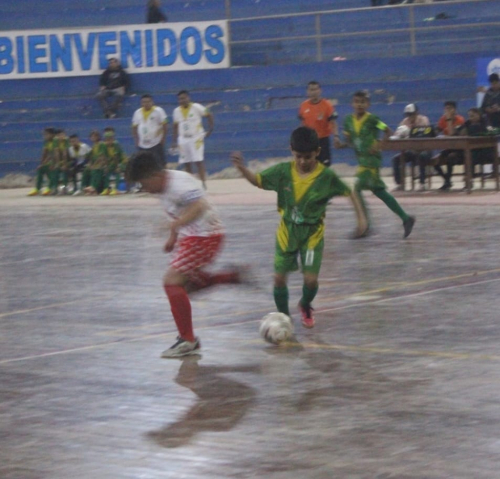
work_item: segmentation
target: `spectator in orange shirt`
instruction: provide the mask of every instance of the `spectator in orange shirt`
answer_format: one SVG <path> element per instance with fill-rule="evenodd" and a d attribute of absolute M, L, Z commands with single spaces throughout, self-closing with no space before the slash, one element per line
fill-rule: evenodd
<path fill-rule="evenodd" d="M 444 104 L 444 113 L 439 120 L 437 127 L 438 132 L 444 136 L 457 136 L 463 124 L 465 123 L 465 119 L 457 113 L 457 103 L 454 101 L 446 101 Z M 440 161 L 445 163 L 447 166 L 447 174 L 444 173 L 440 165 L 434 166 L 439 175 L 443 177 L 444 183 L 439 189 L 443 191 L 449 190 L 452 186 L 451 179 L 454 164 L 457 164 L 463 162 L 463 151 L 459 150 L 452 150 L 445 150 L 440 153 Z"/>
<path fill-rule="evenodd" d="M 307 88 L 307 94 L 309 99 L 302 103 L 299 110 L 299 118 L 304 126 L 314 129 L 317 133 L 321 150 L 317 158 L 321 163 L 328 167 L 331 163 L 330 140 L 330 136 L 333 132 L 334 137 L 338 137 L 338 129 L 336 120 L 337 116 L 335 109 L 331 102 L 321 97 L 321 85 L 316 81 L 309 81 Z"/>

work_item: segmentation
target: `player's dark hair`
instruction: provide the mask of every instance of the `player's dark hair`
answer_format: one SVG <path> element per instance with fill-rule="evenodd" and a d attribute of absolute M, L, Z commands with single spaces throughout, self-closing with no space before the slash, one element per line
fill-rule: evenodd
<path fill-rule="evenodd" d="M 450 106 L 456 109 L 457 107 L 457 102 L 453 101 L 445 101 L 444 104 L 445 108 L 446 106 Z"/>
<path fill-rule="evenodd" d="M 178 92 L 177 96 L 183 95 L 184 94 L 189 96 L 189 91 L 185 90 L 182 90 Z"/>
<path fill-rule="evenodd" d="M 316 86 L 320 87 L 321 86 L 319 82 L 314 80 L 308 82 L 308 86 Z"/>
<path fill-rule="evenodd" d="M 133 155 L 129 160 L 126 171 L 126 178 L 129 183 L 139 182 L 143 179 L 151 177 L 156 173 L 160 172 L 164 169 L 158 164 L 156 157 L 150 152 L 144 150 Z"/>
<path fill-rule="evenodd" d="M 307 127 L 299 127 L 292 132 L 291 136 L 290 143 L 292 150 L 299 152 L 304 153 L 315 151 L 320 147 L 319 142 L 318 136 L 315 130 Z"/>
<path fill-rule="evenodd" d="M 148 94 L 143 94 L 141 97 L 141 99 L 149 98 L 152 99 L 152 95 Z"/>
<path fill-rule="evenodd" d="M 496 82 L 500 81 L 500 77 L 498 73 L 493 73 L 489 75 L 488 80 L 490 83 L 495 82 Z"/>
<path fill-rule="evenodd" d="M 115 133 L 115 128 L 111 126 L 106 126 L 108 127 L 105 127 L 103 131 L 106 132 L 111 132 Z"/>
<path fill-rule="evenodd" d="M 44 127 L 44 132 L 49 134 L 54 135 L 56 134 L 56 129 L 52 127 L 46 127 L 45 129 Z"/>
<path fill-rule="evenodd" d="M 356 91 L 353 95 L 353 98 L 359 98 L 363 99 L 370 100 L 370 96 L 368 92 L 367 91 L 359 90 L 360 91 Z"/>
<path fill-rule="evenodd" d="M 66 130 L 62 129 L 55 129 L 55 133 L 56 135 L 64 132 Z"/>
<path fill-rule="evenodd" d="M 89 133 L 89 137 L 92 137 L 93 135 L 97 135 L 100 141 L 101 138 L 101 135 L 99 131 L 97 130 L 93 130 Z"/>
<path fill-rule="evenodd" d="M 72 133 L 69 137 L 70 139 L 73 138 L 79 138 L 79 135 L 75 133 L 73 135 Z"/>
<path fill-rule="evenodd" d="M 481 109 L 480 109 L 476 107 L 473 107 L 469 109 L 468 112 L 472 112 L 477 114 L 481 116 L 482 114 Z"/>

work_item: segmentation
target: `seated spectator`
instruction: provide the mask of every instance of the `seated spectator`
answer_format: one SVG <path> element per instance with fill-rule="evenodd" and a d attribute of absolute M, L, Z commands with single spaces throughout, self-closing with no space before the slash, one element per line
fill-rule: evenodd
<path fill-rule="evenodd" d="M 126 161 L 126 157 L 120 144 L 115 138 L 115 132 L 113 127 L 106 127 L 104 133 L 104 155 L 106 159 L 106 164 L 104 184 L 104 188 L 100 196 L 111 195 L 117 195 L 122 172 L 124 171 Z M 111 176 L 113 176 L 115 182 L 113 188 L 110 188 L 111 180 Z"/>
<path fill-rule="evenodd" d="M 162 23 L 167 22 L 168 19 L 166 15 L 164 15 L 160 8 L 160 0 L 148 0 L 148 6 L 146 23 L 150 24 L 153 23 Z"/>
<path fill-rule="evenodd" d="M 99 82 L 100 84 L 100 88 L 97 97 L 101 104 L 105 118 L 113 118 L 117 116 L 117 114 L 129 85 L 129 78 L 127 73 L 121 66 L 117 58 L 111 58 L 107 69 L 101 74 Z M 113 101 L 109 104 L 107 98 L 112 97 Z"/>
<path fill-rule="evenodd" d="M 396 137 L 399 129 L 405 130 L 410 138 L 426 137 L 430 137 L 434 136 L 434 130 L 431 125 L 429 120 L 426 116 L 419 114 L 417 105 L 411 103 L 406 106 L 404 110 L 405 117 L 400 123 L 395 133 Z M 417 152 L 415 151 L 404 151 L 405 161 L 410 162 L 413 166 L 418 165 L 419 169 L 419 191 L 425 191 L 425 169 L 432 156 L 432 152 L 428 151 Z M 393 157 L 393 169 L 395 182 L 398 186 L 394 190 L 402 190 L 400 164 L 401 155 L 400 154 Z"/>
<path fill-rule="evenodd" d="M 465 136 L 484 136 L 488 134 L 488 127 L 485 118 L 483 117 L 479 108 L 472 108 L 468 110 L 468 119 L 460 129 L 458 134 Z M 495 148 L 479 148 L 471 151 L 472 167 L 472 173 L 473 177 L 476 176 L 475 171 L 476 165 L 492 164 L 494 162 L 495 152 Z"/>
<path fill-rule="evenodd" d="M 82 176 L 89 159 L 89 153 L 91 152 L 91 148 L 85 143 L 81 142 L 77 134 L 72 134 L 69 139 L 70 145 L 68 150 L 70 161 L 69 177 L 73 182 L 73 195 L 76 196 L 82 194 L 83 188 L 78 186 L 78 173 L 82 174 Z"/>
<path fill-rule="evenodd" d="M 440 135 L 449 136 L 457 136 L 461 127 L 465 122 L 465 118 L 457 113 L 457 103 L 454 101 L 446 101 L 444 104 L 444 113 L 438 123 L 437 128 Z M 443 177 L 444 181 L 443 185 L 439 189 L 442 191 L 446 191 L 450 189 L 452 185 L 451 180 L 454 164 L 458 164 L 463 162 L 463 150 L 453 150 L 449 149 L 441 152 L 439 156 L 440 163 L 445 163 L 447 166 L 447 173 L 445 174 L 441 166 L 436 164 L 435 168 L 438 174 Z"/>
<path fill-rule="evenodd" d="M 482 112 L 486 115 L 489 125 L 494 128 L 500 128 L 500 76 L 496 73 L 492 73 L 488 78 L 489 84 L 490 82 L 490 87 L 487 91 L 483 100 L 481 107 Z"/>

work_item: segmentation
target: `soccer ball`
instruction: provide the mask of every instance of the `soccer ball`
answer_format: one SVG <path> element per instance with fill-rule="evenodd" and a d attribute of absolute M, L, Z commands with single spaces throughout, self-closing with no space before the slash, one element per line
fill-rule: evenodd
<path fill-rule="evenodd" d="M 277 344 L 292 339 L 294 328 L 291 318 L 283 313 L 274 312 L 268 314 L 261 319 L 259 330 L 261 337 L 272 344 Z"/>

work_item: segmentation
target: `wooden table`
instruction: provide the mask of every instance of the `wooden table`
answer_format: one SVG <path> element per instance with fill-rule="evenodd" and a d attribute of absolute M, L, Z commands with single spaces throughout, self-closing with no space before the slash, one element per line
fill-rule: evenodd
<path fill-rule="evenodd" d="M 493 166 L 493 170 L 496 187 L 496 191 L 500 191 L 499 168 L 499 160 L 497 144 L 500 140 L 499 136 L 477 136 L 473 137 L 469 136 L 459 136 L 455 137 L 418 138 L 396 139 L 387 140 L 382 146 L 383 151 L 388 151 L 401 150 L 400 158 L 401 178 L 403 190 L 405 189 L 405 158 L 404 151 L 412 150 L 415 151 L 440 150 L 453 149 L 464 151 L 465 180 L 467 193 L 471 193 L 472 179 L 472 167 L 471 150 L 481 148 L 494 148 L 495 152 Z"/>

